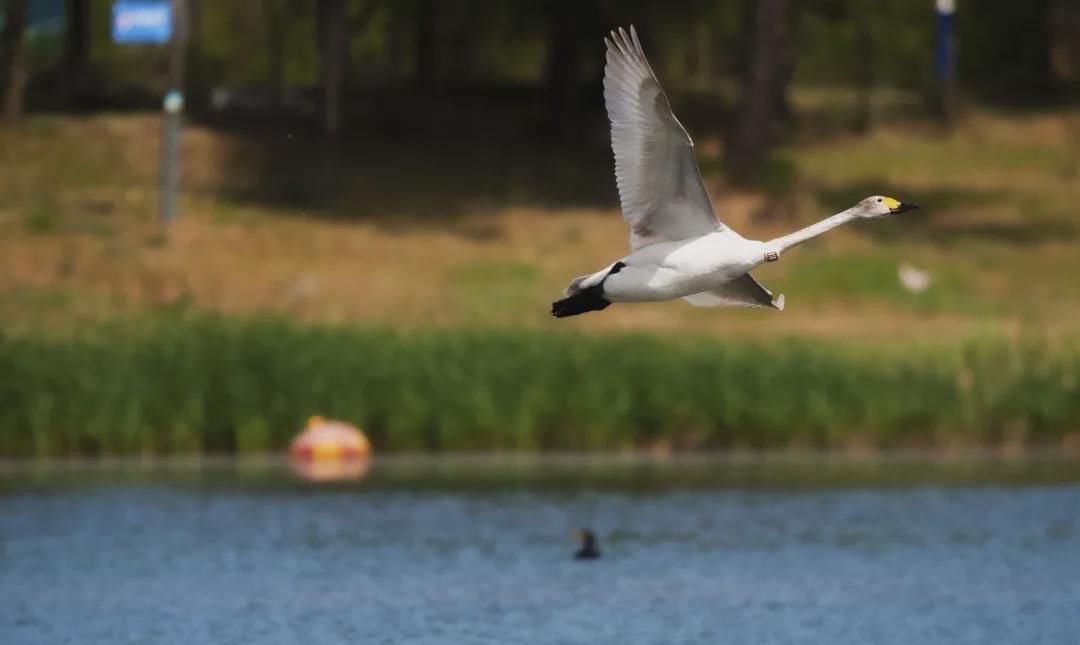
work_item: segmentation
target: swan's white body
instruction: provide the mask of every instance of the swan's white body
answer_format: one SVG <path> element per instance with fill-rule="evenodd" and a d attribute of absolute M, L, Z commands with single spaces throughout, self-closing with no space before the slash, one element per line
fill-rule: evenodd
<path fill-rule="evenodd" d="M 765 261 L 766 247 L 764 243 L 745 239 L 730 229 L 724 229 L 684 240 L 659 242 L 642 247 L 621 260 L 623 266 L 618 272 L 608 276 L 611 266 L 586 278 L 577 286 L 585 288 L 604 280 L 604 294 L 613 302 L 636 302 L 669 300 L 688 296 L 720 287 L 744 275 Z"/>
<path fill-rule="evenodd" d="M 877 217 L 915 208 L 888 197 L 871 196 L 850 209 L 789 235 L 766 242 L 746 239 L 716 219 L 697 165 L 692 141 L 670 109 L 669 103 L 644 54 L 633 26 L 628 33 L 621 29 L 608 39 L 604 89 L 615 159 L 615 171 L 624 217 L 630 227 L 631 254 L 597 272 L 576 278 L 565 291 L 565 298 L 553 304 L 552 312 L 557 318 L 602 309 L 614 302 L 663 301 L 682 298 L 699 307 L 748 307 L 784 309 L 783 295 L 776 299 L 749 274 L 762 263 L 778 260 L 787 249 L 854 219 Z"/>

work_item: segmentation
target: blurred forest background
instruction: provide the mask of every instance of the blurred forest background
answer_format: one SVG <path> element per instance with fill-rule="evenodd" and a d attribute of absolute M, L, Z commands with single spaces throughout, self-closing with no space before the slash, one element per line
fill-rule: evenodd
<path fill-rule="evenodd" d="M 618 330 L 761 342 L 836 342 L 901 354 L 916 343 L 960 347 L 974 337 L 1074 344 L 1080 316 L 1080 106 L 1080 4 L 1072 0 L 957 0 L 952 47 L 942 58 L 934 0 L 532 0 L 176 0 L 187 29 L 172 46 L 120 46 L 110 39 L 111 0 L 0 0 L 0 328 L 12 338 L 62 344 L 60 337 L 148 316 L 231 316 L 247 321 L 283 316 L 297 325 L 518 330 L 524 347 L 557 329 Z M 884 194 L 925 205 L 902 218 L 842 229 L 755 274 L 789 302 L 784 314 L 696 309 L 680 303 L 625 306 L 570 321 L 551 321 L 548 308 L 568 280 L 626 252 L 601 91 L 605 33 L 631 23 L 691 137 L 719 217 L 747 237 L 770 237 L 846 208 L 865 195 Z M 61 414 L 39 395 L 53 377 L 24 368 L 22 384 L 8 384 L 8 427 L 37 428 L 42 438 L 6 444 L 12 453 L 107 449 L 76 426 L 95 402 Z M 224 433 L 218 448 L 237 449 L 245 432 L 254 432 L 253 447 L 275 445 L 309 409 L 235 419 L 236 401 L 205 402 L 206 386 L 192 375 L 189 425 Z M 186 96 L 181 213 L 169 226 L 157 220 L 161 97 L 179 77 Z M 305 381 L 314 402 L 332 401 L 372 427 L 377 444 L 435 448 L 444 413 L 426 401 L 398 442 L 388 439 L 393 420 L 371 421 L 371 407 Z M 900 403 L 880 420 L 863 403 L 901 374 L 892 371 L 871 394 L 850 397 L 854 417 L 818 407 L 821 433 L 841 416 L 843 427 L 936 428 L 934 409 L 908 414 Z M 999 429 L 1075 428 L 1080 408 L 1037 395 L 1011 407 Z M 190 370 L 252 370 L 249 359 L 270 369 L 312 370 L 270 348 L 276 333 L 258 326 L 250 357 Z M 1063 396 L 1076 390 L 1077 360 L 1046 351 L 1062 363 L 1015 362 L 1053 380 L 1024 385 Z M 939 392 L 941 409 L 970 389 L 972 367 L 962 353 L 954 356 L 944 390 L 933 359 L 926 391 Z M 552 421 L 495 406 L 489 418 L 517 415 L 529 440 L 493 439 L 473 447 L 567 445 L 542 434 Z M 479 402 L 520 395 L 468 389 L 485 378 L 528 386 L 528 379 L 508 366 L 463 386 L 462 420 Z M 746 417 L 678 422 L 677 427 L 779 428 L 791 420 L 757 418 L 748 393 Z M 426 398 L 414 372 L 399 374 L 408 386 L 379 396 L 405 410 Z M 830 371 L 794 351 L 779 363 L 812 370 L 789 375 L 792 391 Z M 620 419 L 648 435 L 666 423 L 661 407 L 645 414 L 629 403 Z M 986 426 L 999 410 L 985 401 L 943 425 Z M 53 358 L 85 363 L 89 383 L 103 359 L 94 349 Z M 172 351 L 217 361 L 213 346 L 194 351 L 171 326 Z M 41 364 L 43 355 L 7 342 L 5 361 Z M 117 383 L 144 383 L 148 369 L 134 361 Z M 136 441 L 117 450 L 168 450 L 169 440 Z M 152 406 L 127 414 L 131 426 L 146 425 Z M 275 397 L 269 383 L 258 382 L 252 402 Z M 846 353 L 826 349 L 827 365 L 846 365 Z M 101 412 L 101 429 L 116 426 L 112 412 Z M 820 404 L 798 399 L 791 414 Z M 545 397 L 552 420 L 565 412 Z M 166 350 L 139 345 L 128 354 Z M 52 440 L 53 425 L 69 429 Z"/>

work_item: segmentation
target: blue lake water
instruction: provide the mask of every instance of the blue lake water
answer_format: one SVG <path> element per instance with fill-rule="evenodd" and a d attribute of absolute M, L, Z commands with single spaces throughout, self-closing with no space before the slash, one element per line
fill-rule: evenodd
<path fill-rule="evenodd" d="M 1023 484 L 1003 475 L 942 481 L 948 468 L 882 479 L 856 477 L 769 485 L 765 475 L 695 477 L 615 468 L 609 477 L 555 479 L 551 472 L 474 479 L 475 485 L 452 485 L 469 477 L 442 473 L 442 480 L 418 466 L 404 475 L 385 472 L 354 484 L 316 487 L 290 479 L 287 473 L 202 472 L 185 474 L 6 475 L 0 479 L 0 641 L 6 645 L 254 643 L 587 643 L 1074 644 L 1080 642 L 1080 486 L 1069 478 Z M 573 561 L 573 528 L 584 525 L 598 533 L 603 556 L 596 561 Z"/>

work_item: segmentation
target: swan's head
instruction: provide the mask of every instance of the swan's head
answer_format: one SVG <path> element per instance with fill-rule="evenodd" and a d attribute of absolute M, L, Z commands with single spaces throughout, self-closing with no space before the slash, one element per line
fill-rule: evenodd
<path fill-rule="evenodd" d="M 900 213 L 918 208 L 916 204 L 902 202 L 894 198 L 878 195 L 865 198 L 856 205 L 854 209 L 856 214 L 861 217 L 868 218 L 873 218 L 887 216 L 893 214 Z"/>

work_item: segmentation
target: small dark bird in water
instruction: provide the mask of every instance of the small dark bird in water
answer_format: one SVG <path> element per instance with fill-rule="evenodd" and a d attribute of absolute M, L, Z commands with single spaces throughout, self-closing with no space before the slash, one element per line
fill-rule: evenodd
<path fill-rule="evenodd" d="M 597 545 L 597 541 L 593 532 L 588 529 L 579 529 L 576 534 L 581 543 L 579 550 L 575 554 L 574 558 L 580 560 L 589 559 L 596 559 L 600 557 L 600 552 Z"/>

